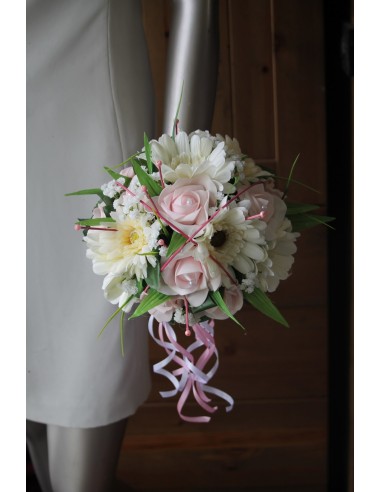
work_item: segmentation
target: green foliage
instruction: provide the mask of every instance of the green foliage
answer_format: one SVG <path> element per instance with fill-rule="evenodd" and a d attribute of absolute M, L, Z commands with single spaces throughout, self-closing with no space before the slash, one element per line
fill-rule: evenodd
<path fill-rule="evenodd" d="M 98 195 L 102 200 L 104 197 L 102 190 L 99 188 L 91 188 L 93 189 L 88 189 L 80 190 L 78 191 L 65 194 L 65 196 L 92 195 Z"/>
<path fill-rule="evenodd" d="M 211 308 L 216 307 L 216 303 L 208 294 L 208 296 L 204 303 L 197 307 L 192 307 L 191 310 L 194 314 L 204 311 Z"/>
<path fill-rule="evenodd" d="M 259 288 L 255 288 L 251 294 L 244 292 L 244 299 L 248 302 L 255 308 L 262 313 L 277 322 L 287 327 L 289 327 L 288 323 L 279 311 L 265 293 L 260 290 Z"/>
<path fill-rule="evenodd" d="M 84 219 L 80 219 L 75 223 L 83 226 L 87 226 L 91 227 L 92 226 L 96 226 L 100 225 L 104 223 L 115 223 L 114 219 L 110 217 L 106 217 L 104 218 L 100 218 Z"/>
<path fill-rule="evenodd" d="M 88 189 L 80 190 L 76 192 L 65 194 L 65 196 L 94 195 L 98 195 L 100 199 L 104 202 L 105 206 L 103 209 L 106 215 L 106 216 L 110 216 L 110 212 L 113 211 L 113 203 L 110 197 L 105 196 L 100 188 L 94 188 L 92 189 Z"/>
<path fill-rule="evenodd" d="M 120 317 L 120 337 L 121 351 L 123 358 L 124 356 L 124 339 L 123 335 L 124 321 L 125 313 L 123 310 Z"/>
<path fill-rule="evenodd" d="M 123 178 L 123 186 L 127 187 L 130 183 L 131 182 L 131 178 L 127 178 L 129 177 L 123 175 L 116 172 L 112 169 L 106 166 L 104 168 L 111 177 L 117 181 L 118 180 L 121 178 Z M 121 183 L 122 185 L 122 180 Z"/>
<path fill-rule="evenodd" d="M 144 142 L 145 152 L 148 170 L 151 175 L 153 170 L 152 168 L 151 151 L 151 147 L 147 136 L 145 132 L 144 134 Z"/>
<path fill-rule="evenodd" d="M 291 167 L 289 175 L 287 179 L 286 186 L 284 191 L 283 196 L 286 196 L 290 185 L 293 172 L 300 155 L 301 154 L 298 154 L 295 159 Z"/>
<path fill-rule="evenodd" d="M 286 215 L 288 216 L 297 214 L 301 214 L 315 210 L 316 210 L 320 207 L 316 205 L 305 204 L 293 203 L 287 203 L 287 210 Z"/>
<path fill-rule="evenodd" d="M 147 273 L 146 282 L 151 288 L 156 289 L 159 287 L 160 277 L 160 264 L 158 260 L 157 263 L 155 267 L 149 264 L 147 268 Z"/>
<path fill-rule="evenodd" d="M 233 315 L 230 311 L 228 307 L 222 297 L 221 293 L 218 291 L 210 291 L 210 296 L 218 307 L 229 317 L 242 328 L 244 329 L 244 328 L 241 324 Z"/>
<path fill-rule="evenodd" d="M 166 255 L 168 257 L 170 256 L 176 251 L 185 243 L 187 239 L 182 235 L 176 232 L 173 232 L 168 248 Z"/>
<path fill-rule="evenodd" d="M 144 289 L 144 284 L 143 279 L 136 279 L 136 287 L 138 290 L 136 295 L 138 298 L 143 291 Z"/>
<path fill-rule="evenodd" d="M 157 291 L 152 288 L 150 288 L 147 294 L 141 301 L 134 313 L 128 318 L 130 319 L 138 317 L 147 312 L 151 309 L 163 303 L 172 297 L 161 293 Z"/>
<path fill-rule="evenodd" d="M 319 206 L 310 204 L 294 203 L 287 203 L 287 210 L 286 215 L 292 223 L 292 228 L 293 232 L 299 232 L 305 229 L 313 227 L 319 225 L 325 225 L 333 229 L 333 227 L 327 224 L 336 218 L 317 214 L 313 214 L 309 213 L 320 208 Z"/>
<path fill-rule="evenodd" d="M 325 225 L 330 228 L 335 229 L 327 223 L 336 219 L 332 217 L 320 215 L 306 214 L 298 214 L 296 215 L 291 215 L 289 218 L 292 224 L 292 228 L 293 232 L 299 232 L 306 229 L 314 227 L 318 225 Z"/>
<path fill-rule="evenodd" d="M 132 161 L 132 165 L 135 173 L 138 178 L 141 185 L 146 187 L 149 195 L 152 197 L 159 195 L 161 193 L 162 189 L 161 185 L 157 182 L 153 180 L 151 176 L 150 176 L 142 169 L 138 160 L 134 159 Z"/>
<path fill-rule="evenodd" d="M 122 309 L 129 303 L 133 296 L 131 295 L 122 306 L 119 307 L 108 319 L 104 325 L 102 329 L 98 335 L 98 337 L 100 337 L 105 329 L 109 324 L 117 315 L 118 313 L 122 311 Z"/>

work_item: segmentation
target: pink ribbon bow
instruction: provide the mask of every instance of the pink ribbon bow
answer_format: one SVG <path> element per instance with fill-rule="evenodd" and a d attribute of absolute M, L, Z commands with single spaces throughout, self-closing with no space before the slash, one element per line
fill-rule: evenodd
<path fill-rule="evenodd" d="M 209 413 L 214 413 L 218 407 L 209 405 L 210 399 L 207 394 L 215 395 L 223 399 L 230 405 L 226 407 L 227 413 L 233 409 L 234 401 L 231 396 L 224 392 L 207 384 L 217 371 L 219 364 L 218 353 L 214 339 L 213 321 L 199 323 L 192 326 L 196 340 L 185 349 L 177 341 L 176 333 L 169 323 L 161 322 L 158 326 L 158 338 L 154 333 L 154 319 L 151 315 L 148 326 L 150 335 L 158 345 L 165 349 L 167 357 L 153 366 L 154 372 L 167 378 L 174 386 L 173 390 L 159 392 L 163 398 L 174 397 L 177 393 L 181 393 L 177 406 L 178 414 L 184 421 L 198 423 L 206 423 L 210 421 L 210 416 L 187 416 L 183 414 L 183 408 L 191 392 L 199 405 Z M 204 372 L 206 366 L 213 356 L 215 356 L 215 363 L 208 372 Z M 167 370 L 166 366 L 172 362 L 176 363 L 179 367 L 171 371 Z M 200 347 L 205 348 L 197 360 L 193 352 Z"/>

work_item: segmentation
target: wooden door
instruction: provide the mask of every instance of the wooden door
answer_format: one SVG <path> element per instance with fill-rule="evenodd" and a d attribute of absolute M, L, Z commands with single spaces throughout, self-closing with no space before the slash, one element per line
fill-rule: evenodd
<path fill-rule="evenodd" d="M 153 375 L 153 388 L 149 400 L 130 420 L 119 465 L 119 478 L 138 490 L 246 490 L 315 491 L 326 490 L 327 428 L 327 230 L 324 226 L 304 232 L 299 240 L 292 276 L 282 284 L 272 298 L 291 325 L 288 329 L 245 307 L 238 317 L 246 329 L 246 333 L 229 321 L 219 323 L 216 329 L 216 339 L 220 354 L 220 367 L 213 384 L 233 395 L 235 402 L 234 410 L 226 415 L 222 405 L 209 424 L 184 424 L 177 415 L 174 399 L 163 400 L 159 395 L 160 390 L 168 389 L 163 378 Z M 273 168 L 277 175 L 287 176 L 295 157 L 300 154 L 294 178 L 318 190 L 318 194 L 302 186 L 292 185 L 289 199 L 326 206 L 325 119 L 323 25 L 323 2 L 319 0 L 220 0 L 220 53 L 217 98 L 211 132 L 235 136 L 239 141 L 243 152 L 253 157 L 257 162 Z M 143 0 L 144 14 L 155 81 L 158 106 L 158 121 L 161 121 L 165 78 L 165 62 L 170 12 L 167 0 Z M 151 364 L 163 359 L 162 350 L 151 344 Z"/>

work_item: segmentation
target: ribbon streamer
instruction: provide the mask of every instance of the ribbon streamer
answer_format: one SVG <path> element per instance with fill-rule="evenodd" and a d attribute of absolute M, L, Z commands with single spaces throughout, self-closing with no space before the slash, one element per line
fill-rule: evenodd
<path fill-rule="evenodd" d="M 217 371 L 219 364 L 218 352 L 214 340 L 214 322 L 204 322 L 196 324 L 191 327 L 195 336 L 195 341 L 186 348 L 178 343 L 175 331 L 168 322 L 160 322 L 158 326 L 158 337 L 154 332 L 154 322 L 155 318 L 151 315 L 148 325 L 149 333 L 156 343 L 165 349 L 167 356 L 160 362 L 153 366 L 154 372 L 167 378 L 173 384 L 174 390 L 159 392 L 163 398 L 172 397 L 179 393 L 181 394 L 177 404 L 177 408 L 179 415 L 184 421 L 198 423 L 206 423 L 210 421 L 210 416 L 187 416 L 183 414 L 183 408 L 191 393 L 201 408 L 210 413 L 215 412 L 218 407 L 209 405 L 211 398 L 206 394 L 215 395 L 229 403 L 226 409 L 227 413 L 233 409 L 234 401 L 231 396 L 224 392 L 207 384 Z M 212 367 L 208 372 L 204 372 L 206 365 L 215 355 L 215 361 Z M 205 348 L 196 361 L 194 351 L 200 347 Z M 165 367 L 173 361 L 179 367 L 171 371 Z"/>

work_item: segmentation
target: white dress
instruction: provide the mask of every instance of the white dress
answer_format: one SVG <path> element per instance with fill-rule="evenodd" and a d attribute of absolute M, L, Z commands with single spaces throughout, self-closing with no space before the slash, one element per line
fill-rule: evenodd
<path fill-rule="evenodd" d="M 101 337 L 97 336 L 107 318 L 116 309 L 104 299 L 101 287 L 103 278 L 93 274 L 91 261 L 86 258 L 81 232 L 74 231 L 74 222 L 79 218 L 89 217 L 98 197 L 64 197 L 65 193 L 99 186 L 110 179 L 102 166 L 117 166 L 126 157 L 142 147 L 144 131 L 153 139 L 154 106 L 152 82 L 141 17 L 141 6 L 139 0 L 27 0 L 27 336 L 27 418 L 34 421 L 70 427 L 96 427 L 114 422 L 134 413 L 150 392 L 150 375 L 146 319 L 127 321 L 125 327 L 125 357 L 121 356 L 118 319 L 109 325 Z"/>

